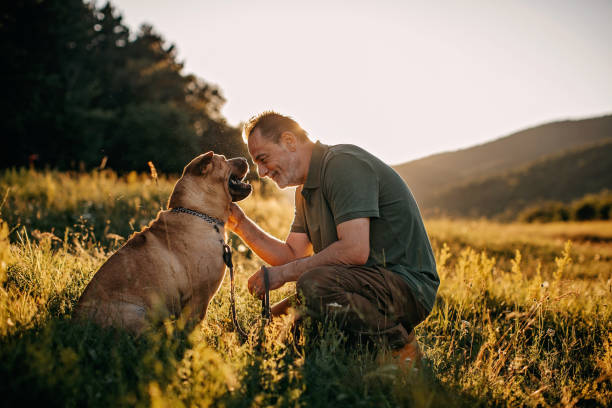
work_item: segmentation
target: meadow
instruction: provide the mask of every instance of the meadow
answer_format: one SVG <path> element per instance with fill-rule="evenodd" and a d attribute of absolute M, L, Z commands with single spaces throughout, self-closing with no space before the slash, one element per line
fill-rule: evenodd
<path fill-rule="evenodd" d="M 441 284 L 435 308 L 429 318 L 415 330 L 426 358 L 419 371 L 398 369 L 384 346 L 349 339 L 330 322 L 307 322 L 293 331 L 288 320 L 277 319 L 265 326 L 261 325 L 260 302 L 246 290 L 246 280 L 262 262 L 234 235 L 229 236 L 237 272 L 237 308 L 240 324 L 251 332 L 244 344 L 234 332 L 229 309 L 229 277 L 225 279 L 202 324 L 188 331 L 180 321 L 169 321 L 136 339 L 121 331 L 70 321 L 71 311 L 90 278 L 109 255 L 164 208 L 174 181 L 171 177 L 132 173 L 120 176 L 108 170 L 85 173 L 65 173 L 22 169 L 0 172 L 0 393 L 3 405 L 43 402 L 47 406 L 137 406 L 172 407 L 221 406 L 229 407 L 284 406 L 404 406 L 427 407 L 452 406 L 569 406 L 612 406 L 612 221 L 533 224 L 503 224 L 482 220 L 426 219 L 426 225 L 435 251 Z M 287 196 L 255 183 L 256 193 L 241 203 L 248 215 L 281 240 L 286 235 L 294 212 Z M 271 294 L 273 303 L 295 290 L 291 284 Z"/>

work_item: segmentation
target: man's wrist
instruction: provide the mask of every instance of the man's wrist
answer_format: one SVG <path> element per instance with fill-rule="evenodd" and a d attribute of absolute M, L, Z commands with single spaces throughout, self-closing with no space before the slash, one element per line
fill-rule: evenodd
<path fill-rule="evenodd" d="M 284 282 L 291 282 L 296 281 L 299 277 L 299 264 L 301 260 L 295 260 L 285 265 L 285 268 L 283 268 L 282 275 Z"/>
<path fill-rule="evenodd" d="M 240 216 L 236 217 L 235 216 L 235 220 L 232 230 L 233 232 L 239 235 L 241 235 L 243 223 L 245 217 L 242 213 Z"/>

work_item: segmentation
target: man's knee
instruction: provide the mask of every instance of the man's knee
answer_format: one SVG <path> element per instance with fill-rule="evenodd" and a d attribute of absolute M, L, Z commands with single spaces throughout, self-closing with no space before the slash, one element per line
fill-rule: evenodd
<path fill-rule="evenodd" d="M 296 287 L 298 294 L 306 298 L 310 298 L 320 292 L 322 280 L 326 272 L 326 268 L 315 268 L 308 271 L 304 272 L 296 282 Z"/>
<path fill-rule="evenodd" d="M 333 292 L 336 285 L 334 285 L 334 267 L 323 266 L 323 267 L 314 268 L 302 274 L 296 283 L 296 287 L 298 295 L 302 301 L 305 301 L 308 305 L 313 306 L 321 302 L 321 299 Z"/>

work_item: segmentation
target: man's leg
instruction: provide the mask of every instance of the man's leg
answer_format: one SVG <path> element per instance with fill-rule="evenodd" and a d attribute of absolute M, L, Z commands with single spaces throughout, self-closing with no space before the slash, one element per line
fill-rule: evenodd
<path fill-rule="evenodd" d="M 297 282 L 298 294 L 302 296 L 308 313 L 319 319 L 333 316 L 346 331 L 373 337 L 384 338 L 392 348 L 400 348 L 415 340 L 412 330 L 424 317 L 423 310 L 416 301 L 409 287 L 399 275 L 381 268 L 357 266 L 327 266 L 315 268 L 303 274 Z"/>

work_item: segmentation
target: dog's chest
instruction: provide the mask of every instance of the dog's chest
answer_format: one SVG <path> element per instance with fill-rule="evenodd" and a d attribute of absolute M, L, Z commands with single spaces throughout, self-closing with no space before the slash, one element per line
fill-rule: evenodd
<path fill-rule="evenodd" d="M 196 261 L 193 266 L 191 280 L 195 287 L 216 288 L 222 279 L 225 271 L 225 265 L 223 257 L 223 250 L 224 242 L 220 235 L 218 238 L 213 236 L 203 240 L 196 246 L 194 257 Z"/>

